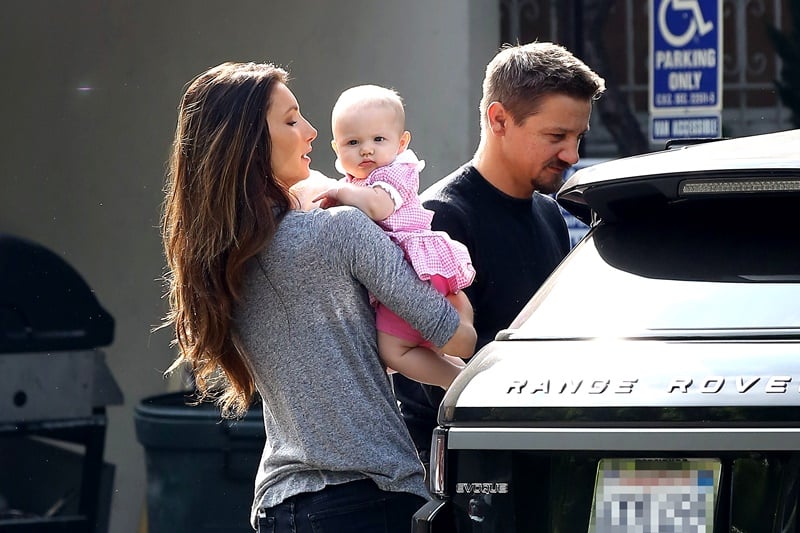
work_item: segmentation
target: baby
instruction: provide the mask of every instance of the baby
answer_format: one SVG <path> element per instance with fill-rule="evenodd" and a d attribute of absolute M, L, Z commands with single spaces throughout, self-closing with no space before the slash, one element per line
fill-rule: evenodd
<path fill-rule="evenodd" d="M 346 176 L 334 186 L 313 199 L 323 208 L 338 205 L 347 205 L 359 208 L 386 231 L 390 238 L 404 250 L 406 257 L 420 278 L 429 282 L 442 294 L 466 298 L 461 289 L 472 284 L 475 274 L 466 246 L 449 238 L 446 233 L 431 230 L 432 212 L 423 208 L 418 198 L 419 171 L 425 166 L 408 147 L 412 135 L 405 128 L 405 113 L 401 97 L 393 90 L 373 85 L 363 85 L 346 90 L 341 94 L 332 111 L 333 148 L 337 155 L 336 168 Z M 379 351 L 383 362 L 390 369 L 417 381 L 448 388 L 465 364 L 455 355 L 468 357 L 472 354 L 441 354 L 414 329 L 390 310 L 378 302 L 376 312 Z"/>

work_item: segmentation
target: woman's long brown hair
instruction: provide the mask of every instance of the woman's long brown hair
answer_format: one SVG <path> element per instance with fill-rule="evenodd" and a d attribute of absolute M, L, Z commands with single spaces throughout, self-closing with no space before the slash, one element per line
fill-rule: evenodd
<path fill-rule="evenodd" d="M 271 145 L 266 115 L 276 83 L 286 83 L 288 75 L 284 70 L 269 64 L 241 63 L 224 63 L 201 74 L 189 83 L 180 103 L 177 127 L 169 164 L 162 218 L 162 234 L 168 268 L 165 276 L 169 308 L 164 324 L 174 326 L 179 355 L 168 372 L 186 363 L 191 367 L 199 399 L 214 398 L 225 416 L 241 416 L 247 411 L 255 391 L 253 376 L 232 322 L 233 306 L 239 297 L 247 261 L 265 248 L 273 236 L 279 221 L 291 205 L 288 191 L 274 177 L 270 163 Z"/>

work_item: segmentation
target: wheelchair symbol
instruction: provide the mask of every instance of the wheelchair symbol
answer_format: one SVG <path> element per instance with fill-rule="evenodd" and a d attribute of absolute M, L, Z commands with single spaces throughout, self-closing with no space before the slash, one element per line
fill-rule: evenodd
<path fill-rule="evenodd" d="M 714 26 L 713 22 L 709 22 L 705 21 L 699 4 L 699 0 L 663 0 L 659 9 L 658 20 L 659 28 L 664 39 L 667 43 L 674 47 L 683 47 L 693 39 L 698 31 L 701 36 L 705 35 L 712 30 Z M 670 8 L 675 11 L 691 11 L 692 17 L 685 31 L 679 35 L 675 35 L 670 29 L 667 23 L 667 13 Z"/>

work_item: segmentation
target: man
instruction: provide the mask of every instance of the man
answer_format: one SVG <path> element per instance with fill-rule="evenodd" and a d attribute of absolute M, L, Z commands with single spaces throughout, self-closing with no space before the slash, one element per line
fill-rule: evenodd
<path fill-rule="evenodd" d="M 482 130 L 480 144 L 472 160 L 426 190 L 422 196 L 425 207 L 434 211 L 433 229 L 446 231 L 452 238 L 465 244 L 470 252 L 476 272 L 475 282 L 465 291 L 474 307 L 474 323 L 478 336 L 476 351 L 493 339 L 499 330 L 506 328 L 570 249 L 568 230 L 555 201 L 546 194 L 557 191 L 563 180 L 563 172 L 577 162 L 580 141 L 587 132 L 593 103 L 605 90 L 605 81 L 563 47 L 546 41 L 504 47 L 487 66 L 480 109 Z M 443 393 L 442 389 L 419 384 L 395 373 L 394 385 L 404 418 L 424 463 L 428 462 L 431 435 Z"/>

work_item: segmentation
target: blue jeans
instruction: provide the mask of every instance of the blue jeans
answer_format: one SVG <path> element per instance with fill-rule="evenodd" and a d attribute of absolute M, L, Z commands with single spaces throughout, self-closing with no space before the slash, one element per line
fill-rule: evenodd
<path fill-rule="evenodd" d="M 424 498 L 408 493 L 381 491 L 372 480 L 360 480 L 343 484 L 327 486 L 321 491 L 296 495 L 275 506 L 261 511 L 258 520 L 258 533 L 339 533 L 346 532 L 383 533 L 410 533 L 413 514 L 427 502 Z"/>

